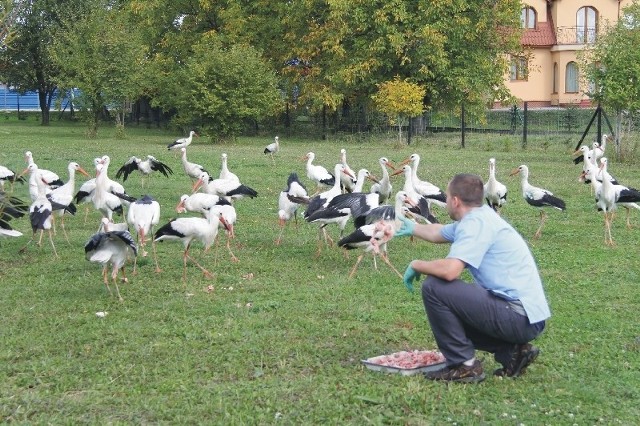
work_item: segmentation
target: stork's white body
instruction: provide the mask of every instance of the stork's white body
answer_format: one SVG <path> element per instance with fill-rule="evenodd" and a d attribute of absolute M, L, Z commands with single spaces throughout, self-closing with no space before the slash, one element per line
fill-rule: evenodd
<path fill-rule="evenodd" d="M 348 165 L 346 157 L 346 151 L 343 147 L 340 152 L 340 162 L 343 166 L 345 171 L 350 174 L 342 173 L 340 175 L 340 179 L 342 187 L 344 188 L 346 192 L 355 192 L 356 179 L 350 176 L 356 176 L 356 172 Z"/>
<path fill-rule="evenodd" d="M 382 177 L 378 183 L 374 183 L 370 188 L 370 192 L 374 193 L 378 193 L 380 196 L 380 203 L 386 202 L 390 197 L 392 193 L 392 185 L 390 181 L 389 171 L 388 173 L 387 167 L 392 167 L 390 161 L 386 157 L 382 157 L 378 160 L 382 170 Z"/>
<path fill-rule="evenodd" d="M 496 163 L 495 158 L 490 158 L 489 163 L 489 177 L 484 186 L 484 197 L 490 207 L 497 211 L 506 203 L 507 197 L 507 187 L 496 179 Z"/>
<path fill-rule="evenodd" d="M 181 150 L 181 160 L 183 169 L 187 175 L 192 179 L 197 180 L 203 172 L 207 172 L 202 165 L 188 161 L 187 156 L 187 150 L 184 146 Z"/>

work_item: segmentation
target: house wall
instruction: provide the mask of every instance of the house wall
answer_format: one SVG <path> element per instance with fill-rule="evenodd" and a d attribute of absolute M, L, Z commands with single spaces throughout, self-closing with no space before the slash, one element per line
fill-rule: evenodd
<path fill-rule="evenodd" d="M 602 34 L 608 24 L 616 22 L 624 7 L 631 4 L 633 0 L 553 0 L 549 2 L 545 0 L 524 0 L 523 3 L 534 8 L 537 14 L 537 22 L 553 22 L 553 30 L 557 37 L 557 44 L 550 46 L 524 46 L 531 55 L 529 63 L 529 72 L 527 81 L 511 81 L 508 73 L 505 77 L 507 87 L 515 97 L 523 101 L 529 101 L 541 106 L 549 105 L 590 104 L 590 98 L 583 93 L 588 89 L 581 86 L 579 93 L 570 93 L 566 91 L 566 68 L 568 63 L 575 62 L 579 65 L 577 57 L 580 51 L 585 48 L 585 44 L 577 44 L 575 40 L 576 14 L 581 7 L 592 6 L 598 11 L 598 34 Z M 554 93 L 554 64 L 557 64 L 556 89 Z M 564 36 L 568 34 L 574 34 L 573 38 Z"/>

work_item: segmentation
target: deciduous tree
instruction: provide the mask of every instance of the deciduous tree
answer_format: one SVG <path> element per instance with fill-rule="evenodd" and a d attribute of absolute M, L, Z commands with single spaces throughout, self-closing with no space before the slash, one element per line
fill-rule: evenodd
<path fill-rule="evenodd" d="M 391 124 L 398 125 L 398 140 L 400 144 L 402 140 L 402 125 L 409 119 L 420 115 L 423 111 L 423 102 L 426 92 L 425 88 L 418 85 L 407 80 L 402 80 L 397 76 L 392 80 L 378 84 L 378 92 L 371 97 L 373 99 L 378 109 L 389 117 Z"/>
<path fill-rule="evenodd" d="M 117 125 L 123 126 L 123 108 L 125 101 L 134 99 L 143 94 L 144 66 L 147 56 L 147 45 L 142 41 L 141 34 L 132 23 L 127 9 L 109 0 L 92 0 L 88 6 L 90 13 L 75 13 L 66 17 L 62 31 L 58 32 L 50 51 L 62 72 L 60 77 L 65 87 L 72 87 L 80 89 L 83 110 L 88 124 L 87 134 L 91 137 L 96 137 L 100 116 L 106 109 L 115 111 Z"/>

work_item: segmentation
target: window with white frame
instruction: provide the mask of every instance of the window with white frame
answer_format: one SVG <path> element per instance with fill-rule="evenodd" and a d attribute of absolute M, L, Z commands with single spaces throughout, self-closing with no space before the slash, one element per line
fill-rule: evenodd
<path fill-rule="evenodd" d="M 576 16 L 576 42 L 581 44 L 586 43 L 594 43 L 596 39 L 597 29 L 597 22 L 598 14 L 596 9 L 590 6 L 586 6 L 578 9 Z"/>
<path fill-rule="evenodd" d="M 522 56 L 512 56 L 510 64 L 510 80 L 515 81 L 526 81 L 528 78 L 528 62 L 526 57 Z"/>
<path fill-rule="evenodd" d="M 520 19 L 521 23 L 521 27 L 527 29 L 532 29 L 536 28 L 537 15 L 535 9 L 529 6 L 521 8 L 521 14 Z"/>
<path fill-rule="evenodd" d="M 576 62 L 569 62 L 566 67 L 565 82 L 565 93 L 578 93 L 579 89 L 579 79 L 578 68 Z"/>

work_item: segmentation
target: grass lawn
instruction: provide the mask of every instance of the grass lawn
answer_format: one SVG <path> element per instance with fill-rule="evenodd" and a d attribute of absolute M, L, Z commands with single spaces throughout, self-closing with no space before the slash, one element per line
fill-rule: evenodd
<path fill-rule="evenodd" d="M 31 236 L 27 218 L 11 222 L 25 236 L 0 240 L 0 337 L 0 418 L 2 422 L 69 424 L 87 423 L 324 424 L 634 424 L 640 417 L 640 333 L 638 315 L 640 300 L 639 213 L 632 212 L 633 229 L 626 229 L 621 211 L 613 225 L 614 247 L 605 246 L 603 216 L 596 211 L 589 186 L 577 183 L 580 166 L 573 165 L 570 155 L 577 140 L 529 140 L 528 150 L 519 149 L 519 140 L 485 135 L 468 135 L 465 149 L 459 149 L 459 135 L 439 135 L 415 140 L 411 147 L 398 147 L 392 137 L 368 142 L 294 140 L 280 134 L 281 150 L 274 163 L 261 152 L 273 137 L 239 139 L 236 143 L 213 145 L 200 138 L 188 149 L 189 159 L 218 172 L 221 152 L 228 153 L 230 169 L 260 194 L 257 198 L 237 201 L 236 239 L 233 248 L 240 261 L 232 264 L 223 245 L 203 256 L 198 244 L 191 253 L 216 272 L 215 279 L 207 279 L 195 266 L 189 266 L 186 286 L 182 281 L 182 244 L 165 242 L 156 246 L 162 274 L 155 274 L 151 256 L 138 259 L 139 274 L 119 286 L 125 302 L 110 297 L 100 278 L 100 267 L 85 260 L 83 246 L 99 225 L 99 214 L 92 210 L 84 223 L 84 206 L 66 220 L 69 242 L 59 232 L 54 238 L 60 258 L 55 259 L 46 238 L 42 248 L 32 244 L 23 255 L 18 252 Z M 489 377 L 480 385 L 451 385 L 370 371 L 361 365 L 360 359 L 406 349 L 433 349 L 435 345 L 418 294 L 408 294 L 400 279 L 381 261 L 375 270 L 370 256 L 364 259 L 354 279 L 346 278 L 359 253 L 350 253 L 347 259 L 337 247 L 328 247 L 316 258 L 317 225 L 288 223 L 281 246 L 277 246 L 277 200 L 290 172 L 296 171 L 310 189 L 301 156 L 314 150 L 317 163 L 331 169 L 345 147 L 351 168 L 367 168 L 379 176 L 378 158 L 384 155 L 397 163 L 415 151 L 422 155 L 420 177 L 443 187 L 456 172 L 472 172 L 487 177 L 489 156 L 497 159 L 498 179 L 509 187 L 509 200 L 502 213 L 527 239 L 540 268 L 553 315 L 544 334 L 535 342 L 543 352 L 524 376 L 515 380 L 492 378 L 491 373 L 497 366 L 489 354 L 479 353 Z M 90 172 L 94 156 L 111 155 L 110 177 L 130 156 L 151 154 L 173 167 L 174 177 L 153 176 L 149 188 L 142 189 L 138 174 L 129 178 L 124 185 L 134 197 L 149 192 L 162 204 L 162 225 L 177 215 L 174 208 L 191 183 L 181 170 L 180 161 L 165 146 L 179 135 L 155 129 L 128 129 L 127 140 L 115 140 L 113 129 L 101 128 L 97 140 L 85 140 L 83 126 L 54 123 L 46 129 L 31 122 L 0 121 L 0 165 L 22 170 L 24 152 L 29 149 L 40 167 L 56 171 L 66 180 L 66 165 L 75 160 Z M 525 162 L 530 168 L 530 183 L 549 189 L 566 201 L 567 213 L 551 211 L 540 240 L 530 239 L 538 225 L 538 212 L 522 200 L 518 178 L 508 177 L 508 171 Z M 400 271 L 413 259 L 444 257 L 448 248 L 404 239 L 389 242 L 390 259 Z M 637 166 L 611 161 L 608 170 L 626 185 L 640 187 Z M 28 200 L 27 186 L 16 185 L 14 194 Z M 403 185 L 401 176 L 394 181 L 395 191 Z M 445 211 L 436 211 L 443 222 L 448 220 Z M 95 315 L 101 310 L 109 313 L 102 319 Z M 328 229 L 336 239 L 337 228 Z"/>

